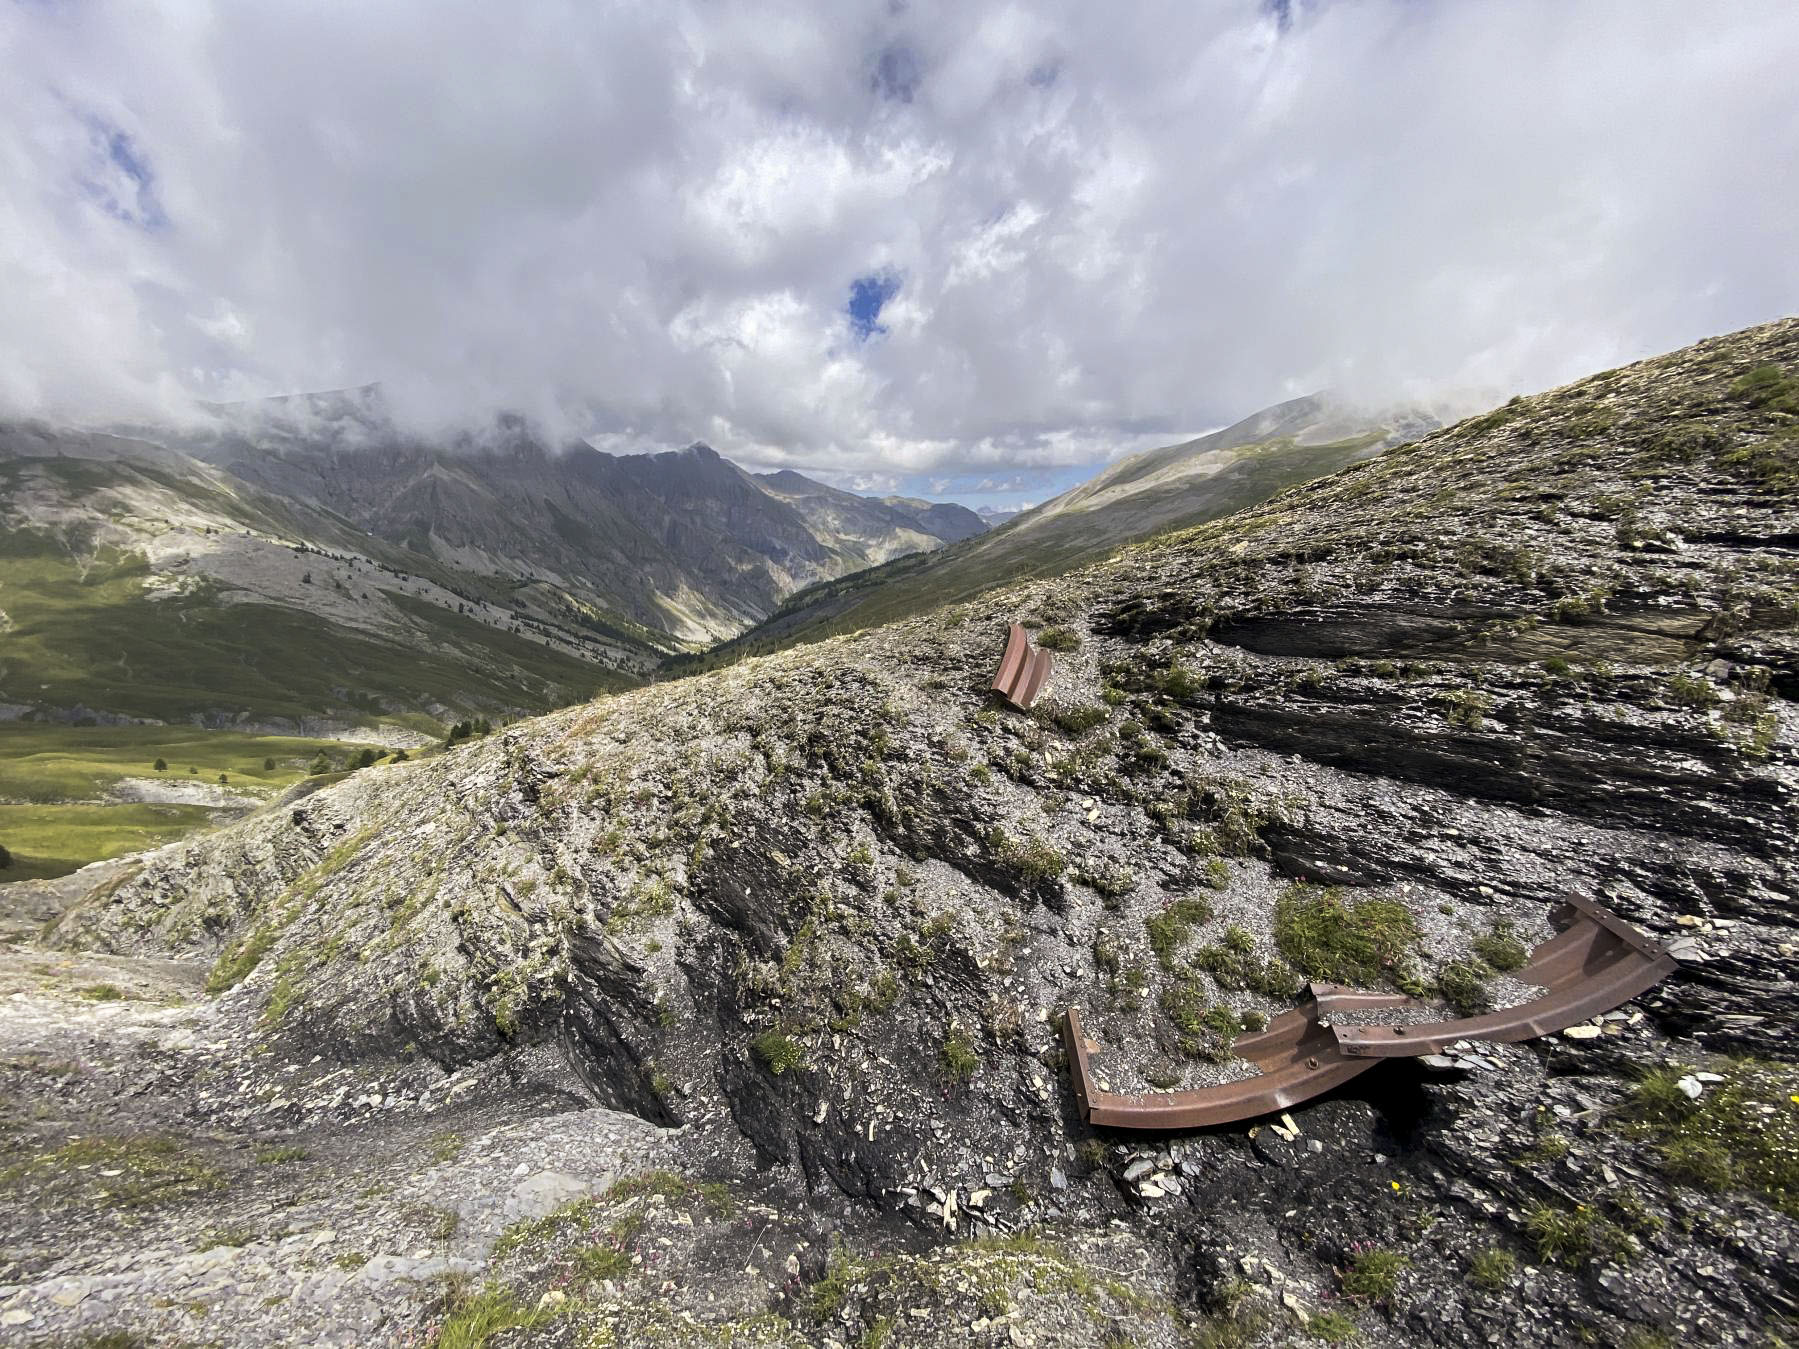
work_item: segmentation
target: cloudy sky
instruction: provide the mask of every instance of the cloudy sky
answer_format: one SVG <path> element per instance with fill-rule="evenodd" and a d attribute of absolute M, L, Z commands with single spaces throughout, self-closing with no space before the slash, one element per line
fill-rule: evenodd
<path fill-rule="evenodd" d="M 185 402 L 379 382 L 410 418 L 447 423 L 512 407 L 619 450 L 707 441 L 743 462 L 986 500 L 1037 499 L 1107 457 L 1220 425 L 1276 400 L 1328 385 L 1360 399 L 1505 396 L 1799 309 L 1799 7 L 1793 0 L 1517 0 L 1239 0 L 1063 4 L 528 0 L 515 4 L 404 0 L 0 0 L 0 413 L 74 420 L 179 413 Z"/>

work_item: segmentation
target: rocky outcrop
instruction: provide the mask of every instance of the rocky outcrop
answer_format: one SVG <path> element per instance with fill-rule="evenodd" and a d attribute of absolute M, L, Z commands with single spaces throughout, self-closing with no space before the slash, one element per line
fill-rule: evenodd
<path fill-rule="evenodd" d="M 1513 404 L 1237 514 L 1056 581 L 1031 583 L 914 620 L 567 710 L 429 760 L 367 770 L 296 805 L 166 851 L 58 928 L 59 944 L 209 960 L 222 1019 L 296 1077 L 410 1058 L 443 1075 L 554 1051 L 592 1102 L 683 1128 L 678 1149 L 692 1179 L 787 1187 L 792 1264 L 760 1275 L 777 1342 L 849 1343 L 902 1316 L 908 1343 L 1221 1339 L 1274 1343 L 1359 1329 L 1371 1343 L 1756 1342 L 1793 1315 L 1795 1072 L 1784 1033 L 1797 1007 L 1784 973 L 1799 938 L 1799 729 L 1787 698 L 1795 627 L 1795 416 L 1765 390 L 1799 386 L 1799 322 L 1730 337 Z M 1220 1049 L 1230 1030 L 1289 1006 L 1299 977 L 1370 979 L 1445 1002 L 1528 997 L 1504 978 L 1510 945 L 1542 939 L 1550 906 L 1568 888 L 1590 894 L 1682 954 L 1684 971 L 1635 1005 L 1536 1045 L 1451 1047 L 1437 1064 L 1389 1063 L 1281 1120 L 1176 1138 L 1092 1137 L 1069 1100 L 1052 1014 L 1076 1003 L 1118 1090 L 1202 1084 L 1238 1070 Z M 988 1299 L 967 1266 L 939 1276 L 922 1318 L 886 1300 L 894 1233 L 935 1261 L 1067 1257 L 1114 1230 L 1148 1299 L 1129 1311 L 1094 1284 L 1082 1308 L 1013 1291 Z M 1028 717 L 997 706 L 986 691 L 1009 619 L 1059 630 L 1056 681 Z M 570 1284 L 576 1318 L 649 1316 L 652 1283 Z M 500 1266 L 507 1288 L 535 1298 L 565 1248 L 549 1233 L 540 1261 Z M 680 1235 L 684 1283 L 706 1278 L 706 1240 Z M 827 1211 L 834 1238 L 799 1219 Z"/>

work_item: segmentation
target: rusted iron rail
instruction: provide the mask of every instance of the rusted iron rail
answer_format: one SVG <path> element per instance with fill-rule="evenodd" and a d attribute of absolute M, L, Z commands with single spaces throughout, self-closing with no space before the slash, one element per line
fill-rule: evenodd
<path fill-rule="evenodd" d="M 1084 1119 L 1099 1127 L 1162 1130 L 1221 1124 L 1281 1111 L 1344 1083 L 1384 1058 L 1430 1054 L 1459 1039 L 1516 1042 L 1560 1030 L 1618 1006 L 1650 988 L 1679 967 L 1664 948 L 1609 911 L 1577 895 L 1568 895 L 1551 919 L 1560 931 L 1536 947 L 1514 977 L 1545 989 L 1543 996 L 1481 1016 L 1407 1025 L 1335 1026 L 1331 1018 L 1371 1010 L 1402 1010 L 1423 1005 L 1406 995 L 1367 992 L 1328 984 L 1308 984 L 1299 1006 L 1274 1018 L 1265 1030 L 1236 1037 L 1232 1051 L 1260 1071 L 1237 1081 L 1197 1090 L 1119 1094 L 1098 1086 L 1091 1059 L 1098 1047 L 1087 1040 L 1076 1008 L 1066 1009 L 1063 1035 L 1076 1102 Z"/>
<path fill-rule="evenodd" d="M 992 687 L 1020 710 L 1028 709 L 1047 681 L 1053 669 L 1052 655 L 1047 651 L 1033 648 L 1024 627 L 1015 623 L 1010 626 L 1007 643 Z"/>

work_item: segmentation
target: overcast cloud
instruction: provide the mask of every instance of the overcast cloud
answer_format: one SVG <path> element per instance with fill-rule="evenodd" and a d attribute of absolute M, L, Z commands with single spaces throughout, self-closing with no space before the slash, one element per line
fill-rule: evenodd
<path fill-rule="evenodd" d="M 511 407 L 616 448 L 656 448 L 702 438 L 742 461 L 825 470 L 856 481 L 973 479 L 1070 466 L 1219 425 L 1281 398 L 1329 385 L 1370 400 L 1530 389 L 1799 309 L 1799 11 L 1793 0 L 1298 3 L 1284 18 L 1262 3 L 644 3 L 0 1 L 0 411 L 75 420 L 179 411 L 185 402 L 379 382 L 410 416 L 446 422 Z"/>

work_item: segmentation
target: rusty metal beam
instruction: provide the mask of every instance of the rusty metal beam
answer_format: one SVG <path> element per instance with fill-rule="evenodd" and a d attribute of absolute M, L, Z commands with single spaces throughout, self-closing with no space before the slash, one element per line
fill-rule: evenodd
<path fill-rule="evenodd" d="M 1053 663 L 1050 652 L 1033 648 L 1024 627 L 1015 623 L 1010 625 L 1007 643 L 992 687 L 1020 710 L 1028 709 L 1041 691 L 1052 671 Z"/>
<path fill-rule="evenodd" d="M 1342 1028 L 1335 1035 L 1344 1054 L 1359 1057 L 1397 1057 L 1435 1053 L 1456 1040 L 1471 1038 L 1510 1044 L 1558 1031 L 1613 1009 L 1646 991 L 1678 968 L 1678 962 L 1659 945 L 1611 913 L 1578 896 L 1569 895 L 1554 918 L 1565 930 L 1537 948 L 1515 978 L 1547 989 L 1542 997 L 1478 1016 L 1420 1025 Z"/>
<path fill-rule="evenodd" d="M 1326 984 L 1311 984 L 1299 1006 L 1274 1018 L 1264 1031 L 1239 1036 L 1232 1046 L 1237 1055 L 1256 1065 L 1262 1071 L 1232 1083 L 1191 1091 L 1116 1094 L 1096 1087 L 1093 1077 L 1089 1050 L 1076 1008 L 1067 1009 L 1063 1029 L 1076 1098 L 1084 1117 L 1095 1125 L 1139 1129 L 1172 1129 L 1227 1122 L 1277 1112 L 1333 1088 L 1373 1066 L 1373 1058 L 1354 1059 L 1342 1054 L 1331 1036 L 1327 1017 L 1356 1010 L 1403 1006 L 1412 1001 L 1403 995 L 1358 992 Z"/>
<path fill-rule="evenodd" d="M 1098 1047 L 1087 1040 L 1076 1008 L 1067 1008 L 1062 1029 L 1075 1097 L 1082 1116 L 1095 1126 L 1159 1130 L 1207 1126 L 1281 1111 L 1350 1080 L 1382 1058 L 1429 1054 L 1460 1038 L 1515 1042 L 1559 1030 L 1623 1004 L 1679 968 L 1663 948 L 1607 910 L 1571 894 L 1551 918 L 1560 931 L 1536 947 L 1515 977 L 1546 989 L 1542 997 L 1477 1017 L 1409 1025 L 1337 1027 L 1331 1018 L 1369 1010 L 1394 1011 L 1422 1006 L 1406 995 L 1366 992 L 1328 984 L 1309 984 L 1299 1005 L 1275 1018 L 1265 1030 L 1236 1037 L 1232 1052 L 1261 1071 L 1231 1083 L 1184 1092 L 1117 1093 L 1098 1088 L 1091 1061 Z"/>

